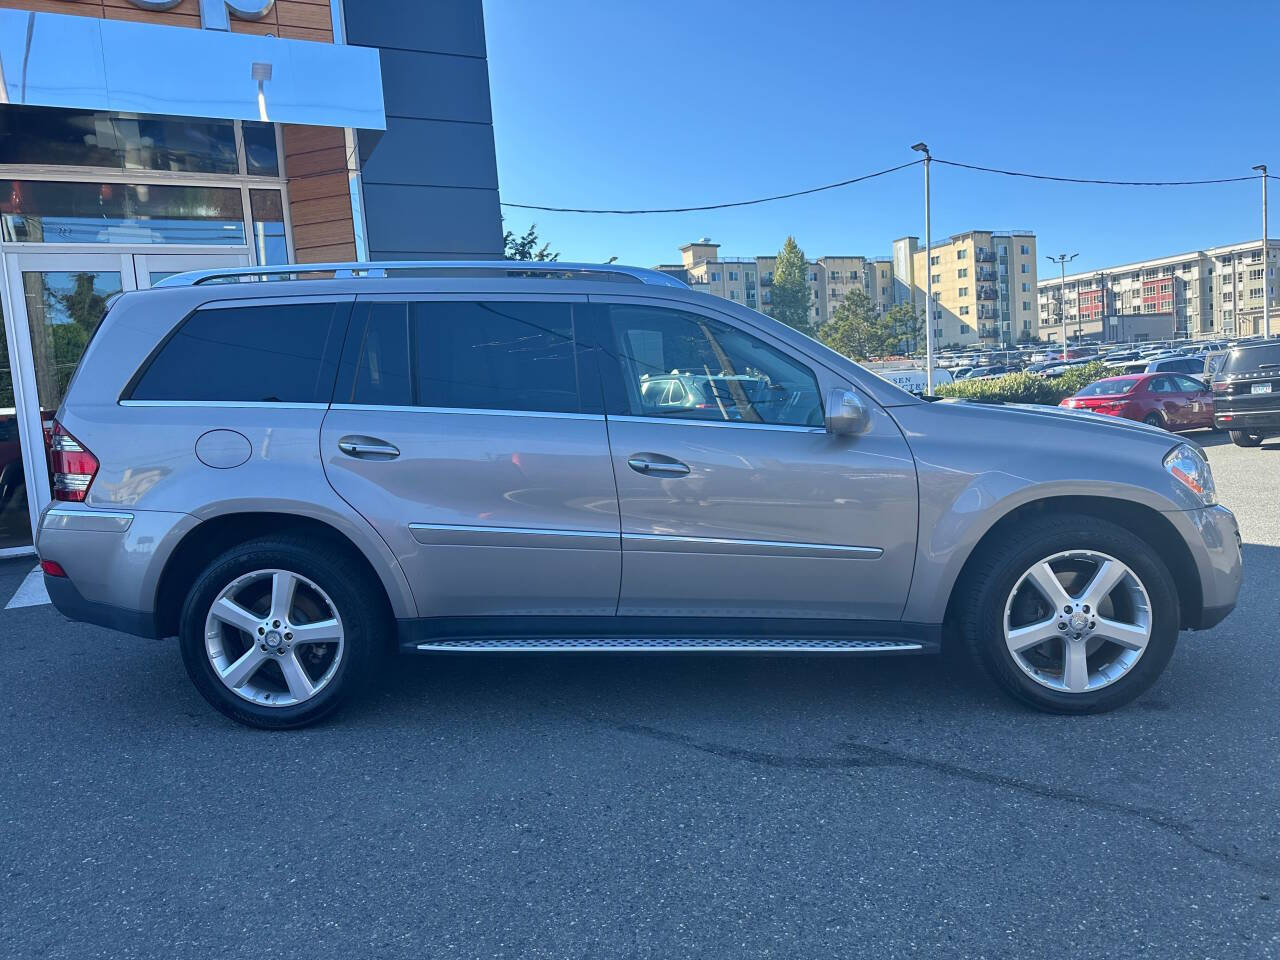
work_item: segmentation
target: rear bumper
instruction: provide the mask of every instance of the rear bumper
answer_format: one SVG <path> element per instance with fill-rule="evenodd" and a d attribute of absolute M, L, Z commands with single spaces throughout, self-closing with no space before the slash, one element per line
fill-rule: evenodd
<path fill-rule="evenodd" d="M 1274 407 L 1261 410 L 1237 409 L 1214 409 L 1214 425 L 1217 429 L 1264 433 L 1269 434 L 1280 434 L 1280 396 L 1277 396 Z"/>
<path fill-rule="evenodd" d="M 153 612 L 133 610 L 85 599 L 67 577 L 52 577 L 46 574 L 44 578 L 45 587 L 54 607 L 70 620 L 92 624 L 147 638 L 156 638 L 156 624 Z"/>
<path fill-rule="evenodd" d="M 146 637 L 156 636 L 154 609 L 159 575 L 175 544 L 199 521 L 184 513 L 152 511 L 119 511 L 60 503 L 43 511 L 35 541 L 40 558 L 57 562 L 67 573 L 66 577 L 45 577 L 46 588 L 56 608 L 70 619 L 96 624 Z"/>

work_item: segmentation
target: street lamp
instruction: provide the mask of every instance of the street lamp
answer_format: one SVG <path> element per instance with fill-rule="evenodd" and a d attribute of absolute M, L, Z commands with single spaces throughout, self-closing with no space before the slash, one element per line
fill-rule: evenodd
<path fill-rule="evenodd" d="M 1056 258 L 1050 255 L 1046 255 L 1047 259 L 1060 265 L 1061 269 L 1060 295 L 1059 300 L 1060 308 L 1059 312 L 1063 338 L 1063 362 L 1068 361 L 1068 339 L 1065 324 L 1065 264 L 1075 259 L 1079 253 L 1074 253 L 1070 255 L 1063 253 Z"/>
<path fill-rule="evenodd" d="M 912 145 L 911 150 L 924 154 L 925 208 L 926 279 L 926 393 L 932 396 L 934 384 L 934 316 L 932 303 L 930 197 L 930 167 L 931 157 L 928 146 L 923 141 Z"/>
<path fill-rule="evenodd" d="M 1256 171 L 1260 171 L 1262 175 L 1262 250 L 1264 289 L 1263 317 L 1264 336 L 1271 337 L 1269 308 L 1270 296 L 1270 269 L 1268 255 L 1268 225 L 1267 192 L 1268 170 L 1267 165 L 1262 164 L 1252 167 Z"/>

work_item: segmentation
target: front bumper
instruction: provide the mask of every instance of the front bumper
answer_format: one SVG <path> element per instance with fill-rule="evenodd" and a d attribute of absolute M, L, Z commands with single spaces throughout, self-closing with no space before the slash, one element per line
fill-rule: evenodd
<path fill-rule="evenodd" d="M 1243 579 L 1243 566 L 1239 528 L 1234 514 L 1223 505 L 1165 514 L 1176 526 L 1191 550 L 1200 584 L 1200 609 L 1184 610 L 1183 629 L 1205 630 L 1217 625 L 1229 614 L 1236 604 Z"/>

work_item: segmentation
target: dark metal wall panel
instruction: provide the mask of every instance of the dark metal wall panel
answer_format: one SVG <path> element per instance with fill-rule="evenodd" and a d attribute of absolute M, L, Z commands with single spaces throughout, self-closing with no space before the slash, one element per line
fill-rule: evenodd
<path fill-rule="evenodd" d="M 380 48 L 387 121 L 386 133 L 358 135 L 370 257 L 391 259 L 501 256 L 502 233 L 481 0 L 344 0 L 348 43 Z"/>

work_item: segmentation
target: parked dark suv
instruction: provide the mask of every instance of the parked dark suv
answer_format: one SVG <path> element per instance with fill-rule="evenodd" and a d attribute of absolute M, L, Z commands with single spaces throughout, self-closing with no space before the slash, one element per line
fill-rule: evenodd
<path fill-rule="evenodd" d="M 1228 352 L 1219 374 L 1215 377 L 1213 385 L 1215 396 L 1215 427 L 1230 431 L 1232 442 L 1243 447 L 1257 447 L 1266 437 L 1280 434 L 1280 341 L 1275 339 L 1235 347 Z"/>

